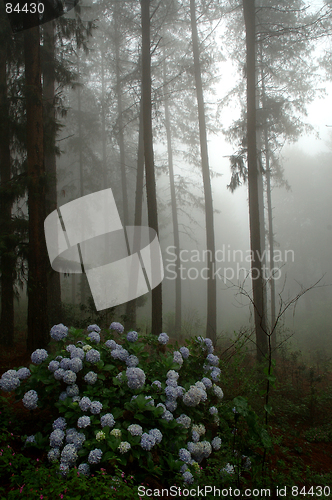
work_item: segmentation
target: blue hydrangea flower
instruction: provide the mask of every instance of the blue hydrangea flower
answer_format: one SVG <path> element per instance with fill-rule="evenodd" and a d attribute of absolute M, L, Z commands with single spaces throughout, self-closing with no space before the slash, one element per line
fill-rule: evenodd
<path fill-rule="evenodd" d="M 63 430 L 59 429 L 55 429 L 50 435 L 49 439 L 50 441 L 50 446 L 53 448 L 58 448 L 62 445 L 65 434 Z"/>
<path fill-rule="evenodd" d="M 53 372 L 55 373 L 53 374 L 55 379 L 58 380 L 62 380 L 65 373 L 65 370 L 63 368 L 59 368 Z"/>
<path fill-rule="evenodd" d="M 178 363 L 180 365 L 184 364 L 183 363 L 183 359 L 181 353 L 178 351 L 174 351 L 173 354 L 173 361 L 174 363 Z"/>
<path fill-rule="evenodd" d="M 218 397 L 216 398 L 222 399 L 224 395 L 222 389 L 218 386 L 215 384 L 213 384 L 213 390 L 214 394 Z"/>
<path fill-rule="evenodd" d="M 98 376 L 95 372 L 91 371 L 84 376 L 84 380 L 89 384 L 92 385 L 97 381 L 98 377 Z"/>
<path fill-rule="evenodd" d="M 60 362 L 60 368 L 61 368 L 65 370 L 66 370 L 70 369 L 70 365 L 71 359 L 69 358 L 63 358 Z"/>
<path fill-rule="evenodd" d="M 218 381 L 220 377 L 221 371 L 219 368 L 215 367 L 211 370 L 211 371 L 210 375 L 213 381 L 216 382 Z"/>
<path fill-rule="evenodd" d="M 100 360 L 100 354 L 98 350 L 92 349 L 86 353 L 86 361 L 91 362 L 89 363 L 95 364 L 99 362 Z"/>
<path fill-rule="evenodd" d="M 79 396 L 79 388 L 77 384 L 72 384 L 66 388 L 66 392 L 69 397 Z"/>
<path fill-rule="evenodd" d="M 87 463 L 83 463 L 79 465 L 77 471 L 78 469 L 78 473 L 83 474 L 81 475 L 88 476 L 90 473 L 90 468 L 88 464 Z"/>
<path fill-rule="evenodd" d="M 88 461 L 91 464 L 96 464 L 100 462 L 103 454 L 101 449 L 95 449 L 89 452 Z"/>
<path fill-rule="evenodd" d="M 95 415 L 100 414 L 101 411 L 103 407 L 102 403 L 98 401 L 92 401 L 90 407 L 90 412 Z"/>
<path fill-rule="evenodd" d="M 189 357 L 190 353 L 189 349 L 186 347 L 184 346 L 180 348 L 180 352 L 183 358 L 183 359 L 187 359 Z"/>
<path fill-rule="evenodd" d="M 74 358 L 78 358 L 82 360 L 83 362 L 85 355 L 85 353 L 83 349 L 79 347 L 74 346 L 75 348 L 71 350 L 70 355 L 72 359 Z"/>
<path fill-rule="evenodd" d="M 108 414 L 103 415 L 100 420 L 101 424 L 101 427 L 104 428 L 105 426 L 109 426 L 111 429 L 115 424 L 115 420 L 112 414 L 110 413 L 106 413 Z"/>
<path fill-rule="evenodd" d="M 218 451 L 220 449 L 222 441 L 221 440 L 219 437 L 215 437 L 211 442 L 211 444 L 214 450 Z"/>
<path fill-rule="evenodd" d="M 131 424 L 128 428 L 128 432 L 133 436 L 142 436 L 143 432 L 143 430 L 141 426 L 137 424 Z"/>
<path fill-rule="evenodd" d="M 218 356 L 214 355 L 211 353 L 212 354 L 208 354 L 207 358 L 206 358 L 209 363 L 214 366 L 217 366 L 219 364 L 219 360 Z"/>
<path fill-rule="evenodd" d="M 167 344 L 169 340 L 169 336 L 165 333 L 161 333 L 158 337 L 158 340 L 160 344 L 165 345 Z"/>
<path fill-rule="evenodd" d="M 64 391 L 60 393 L 59 397 L 59 401 L 64 401 L 68 396 L 68 395 L 66 391 Z"/>
<path fill-rule="evenodd" d="M 77 378 L 77 377 L 76 373 L 71 370 L 66 370 L 63 376 L 63 380 L 66 384 L 70 385 L 75 383 Z"/>
<path fill-rule="evenodd" d="M 152 435 L 155 440 L 156 444 L 159 444 L 162 440 L 163 436 L 160 430 L 156 428 L 149 430 L 149 434 Z"/>
<path fill-rule="evenodd" d="M 205 386 L 208 389 L 212 388 L 212 382 L 209 378 L 205 377 L 203 377 L 201 381 L 202 381 L 202 382 Z"/>
<path fill-rule="evenodd" d="M 98 325 L 94 324 L 93 325 L 89 325 L 87 328 L 87 331 L 90 332 L 95 332 L 100 333 L 101 331 L 100 327 Z"/>
<path fill-rule="evenodd" d="M 137 356 L 133 355 L 130 355 L 126 360 L 126 365 L 129 367 L 135 367 L 139 364 L 139 360 Z"/>
<path fill-rule="evenodd" d="M 143 433 L 141 437 L 141 441 L 140 444 L 143 450 L 150 451 L 156 443 L 154 436 L 147 433 Z"/>
<path fill-rule="evenodd" d="M 15 372 L 13 376 L 10 372 L 10 374 L 7 372 L 3 374 L 0 380 L 0 385 L 1 389 L 7 392 L 13 391 L 14 390 L 18 387 L 20 386 L 20 380 L 17 375 L 17 371 L 11 370 Z"/>
<path fill-rule="evenodd" d="M 70 353 L 77 348 L 76 347 L 74 344 L 68 344 L 66 347 L 66 351 Z"/>
<path fill-rule="evenodd" d="M 111 352 L 111 356 L 115 359 L 118 359 L 122 361 L 126 361 L 129 356 L 129 352 L 121 346 L 116 347 L 118 348 L 112 350 Z"/>
<path fill-rule="evenodd" d="M 200 434 L 197 431 L 193 430 L 192 433 L 192 440 L 195 444 L 196 443 L 198 442 L 200 438 Z"/>
<path fill-rule="evenodd" d="M 66 441 L 73 444 L 76 450 L 80 450 L 82 447 L 86 439 L 86 438 L 83 432 L 79 432 L 81 433 L 76 432 L 75 434 L 73 433 L 67 436 Z"/>
<path fill-rule="evenodd" d="M 76 357 L 70 360 L 69 369 L 75 373 L 77 373 L 83 368 L 83 364 L 81 359 L 78 357 Z"/>
<path fill-rule="evenodd" d="M 138 339 L 138 333 L 135 331 L 131 331 L 129 332 L 128 332 L 127 336 L 127 340 L 130 342 L 136 342 Z"/>
<path fill-rule="evenodd" d="M 50 361 L 50 362 L 48 366 L 48 370 L 53 373 L 58 369 L 60 365 L 59 361 L 54 360 Z"/>
<path fill-rule="evenodd" d="M 209 354 L 211 354 L 215 351 L 214 350 L 213 344 L 211 339 L 207 338 L 205 339 L 204 340 L 204 344 L 205 342 L 206 349 Z"/>
<path fill-rule="evenodd" d="M 192 460 L 190 452 L 184 448 L 181 448 L 179 451 L 179 456 L 180 460 L 188 464 Z"/>
<path fill-rule="evenodd" d="M 173 414 L 170 411 L 166 410 L 161 417 L 163 419 L 167 421 L 168 422 L 172 421 L 174 417 L 173 418 Z"/>
<path fill-rule="evenodd" d="M 127 380 L 128 387 L 133 390 L 142 388 L 144 386 L 146 377 L 144 372 L 142 369 L 135 367 L 129 367 L 131 368 L 127 368 L 126 372 Z"/>
<path fill-rule="evenodd" d="M 35 435 L 31 435 L 27 437 L 25 441 L 25 445 L 29 443 L 36 443 Z"/>
<path fill-rule="evenodd" d="M 177 380 L 173 378 L 168 378 L 166 381 L 166 385 L 175 388 L 178 386 Z"/>
<path fill-rule="evenodd" d="M 24 406 L 28 409 L 32 410 L 37 408 L 38 396 L 37 392 L 34 390 L 30 390 L 24 394 L 24 396 L 22 400 Z"/>
<path fill-rule="evenodd" d="M 59 469 L 62 476 L 62 477 L 66 477 L 69 470 L 69 465 L 66 463 L 60 463 Z"/>
<path fill-rule="evenodd" d="M 85 397 L 82 397 L 79 403 L 79 406 L 81 410 L 85 412 L 88 411 L 91 405 L 91 401 L 89 397 L 83 396 Z"/>
<path fill-rule="evenodd" d="M 84 428 L 88 427 L 91 423 L 90 417 L 88 416 L 81 416 L 83 417 L 79 417 L 79 419 L 77 421 L 77 427 L 82 428 Z"/>
<path fill-rule="evenodd" d="M 61 323 L 57 325 L 55 325 L 51 328 L 50 333 L 51 338 L 57 341 L 63 340 L 68 334 L 68 328 Z"/>
<path fill-rule="evenodd" d="M 65 418 L 61 417 L 59 417 L 53 422 L 52 426 L 54 430 L 56 429 L 65 430 L 67 425 Z"/>
<path fill-rule="evenodd" d="M 179 386 L 176 388 L 177 390 L 178 397 L 183 397 L 184 393 L 185 393 L 185 389 L 181 386 Z"/>
<path fill-rule="evenodd" d="M 93 332 L 89 333 L 88 337 L 91 341 L 96 343 L 99 344 L 100 342 L 100 337 L 99 333 L 95 332 L 96 331 L 91 331 Z"/>
<path fill-rule="evenodd" d="M 191 472 L 189 471 L 185 471 L 183 474 L 183 478 L 186 483 L 188 484 L 192 484 L 194 482 L 194 478 Z"/>
<path fill-rule="evenodd" d="M 70 465 L 74 464 L 78 457 L 76 449 L 74 445 L 72 444 L 69 444 L 65 445 L 61 453 L 61 461 L 62 463 L 66 463 Z"/>
<path fill-rule="evenodd" d="M 20 380 L 24 380 L 28 378 L 31 374 L 30 370 L 28 368 L 24 367 L 22 368 L 21 368 L 17 371 L 17 375 Z"/>
<path fill-rule="evenodd" d="M 165 389 L 165 393 L 167 398 L 170 400 L 171 400 L 175 401 L 178 396 L 177 389 L 173 387 L 168 385 Z"/>
<path fill-rule="evenodd" d="M 189 429 L 191 424 L 191 418 L 184 414 L 181 414 L 176 420 L 176 422 L 184 427 L 184 428 Z"/>
<path fill-rule="evenodd" d="M 105 343 L 105 344 L 108 348 L 112 349 L 112 350 L 117 348 L 118 346 L 118 345 L 112 338 L 111 340 L 107 340 Z"/>
<path fill-rule="evenodd" d="M 41 364 L 46 358 L 47 360 L 48 355 L 47 351 L 44 349 L 36 349 L 31 355 L 31 359 L 34 364 Z"/>
<path fill-rule="evenodd" d="M 179 376 L 179 373 L 177 371 L 173 370 L 169 370 L 166 375 L 168 379 L 171 379 L 178 380 Z"/>
<path fill-rule="evenodd" d="M 162 388 L 161 382 L 158 380 L 154 380 L 156 381 L 153 381 L 151 385 L 154 386 L 156 386 L 158 390 L 161 390 Z"/>
<path fill-rule="evenodd" d="M 49 461 L 52 462 L 57 462 L 60 456 L 60 449 L 57 447 L 54 448 L 50 448 L 52 449 L 49 451 L 47 456 Z"/>
<path fill-rule="evenodd" d="M 218 414 L 218 409 L 214 406 L 213 406 L 209 408 L 209 412 L 211 415 Z"/>
<path fill-rule="evenodd" d="M 116 331 L 121 334 L 124 332 L 124 328 L 122 324 L 118 322 L 112 322 L 109 328 L 112 330 Z"/>

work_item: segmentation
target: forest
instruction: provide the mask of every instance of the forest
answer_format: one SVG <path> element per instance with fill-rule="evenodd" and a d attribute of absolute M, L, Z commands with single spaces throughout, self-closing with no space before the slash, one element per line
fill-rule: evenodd
<path fill-rule="evenodd" d="M 194 496 L 201 498 L 271 498 L 305 496 L 329 499 L 332 493 L 332 426 L 328 416 L 332 407 L 332 332 L 331 293 L 332 203 L 332 113 L 332 2 L 328 0 L 163 0 L 17 0 L 0 2 L 0 389 L 0 498 L 86 499 Z"/>

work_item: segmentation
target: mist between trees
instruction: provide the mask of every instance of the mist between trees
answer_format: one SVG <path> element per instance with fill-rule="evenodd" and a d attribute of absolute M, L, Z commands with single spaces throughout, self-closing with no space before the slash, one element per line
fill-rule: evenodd
<path fill-rule="evenodd" d="M 282 337 L 282 326 L 296 329 L 296 341 L 314 349 L 311 333 L 314 324 L 317 344 L 327 345 L 331 326 L 331 289 L 326 286 L 309 291 L 298 304 L 296 318 L 278 316 L 281 299 L 286 303 L 324 276 L 320 285 L 331 283 L 331 173 L 332 145 L 312 156 L 291 145 L 315 132 L 307 114 L 308 106 L 324 95 L 324 88 L 331 78 L 331 4 L 327 1 L 314 8 L 304 1 L 236 0 L 107 1 L 82 1 L 67 14 L 47 23 L 12 34 L 4 3 L 0 7 L 0 118 L 1 231 L 0 236 L 1 280 L 1 343 L 11 347 L 23 330 L 29 351 L 47 345 L 50 326 L 61 322 L 84 326 L 89 318 L 104 324 L 121 317 L 127 328 L 141 328 L 158 335 L 163 329 L 176 338 L 191 324 L 193 334 L 206 334 L 215 344 L 242 326 L 252 329 L 258 360 L 268 352 L 270 336 L 275 350 Z M 96 311 L 85 274 L 57 273 L 51 268 L 45 244 L 44 218 L 70 201 L 111 187 L 123 226 L 150 226 L 158 235 L 165 266 L 165 280 L 148 293 L 110 310 Z M 238 263 L 246 263 L 243 273 L 236 272 Z M 232 74 L 221 72 L 232 64 Z"/>

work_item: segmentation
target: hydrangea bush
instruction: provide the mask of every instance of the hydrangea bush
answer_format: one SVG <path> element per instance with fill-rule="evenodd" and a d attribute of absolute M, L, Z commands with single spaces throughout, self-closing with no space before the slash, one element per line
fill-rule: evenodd
<path fill-rule="evenodd" d="M 222 446 L 219 415 L 223 393 L 219 383 L 220 372 L 218 356 L 214 355 L 212 341 L 201 337 L 193 339 L 178 350 L 168 346 L 169 336 L 162 332 L 159 337 L 149 336 L 140 337 L 137 332 L 132 331 L 125 334 L 122 324 L 114 322 L 106 334 L 96 325 L 89 325 L 86 331 L 70 329 L 61 324 L 53 327 L 50 332 L 51 342 L 48 351 L 39 348 L 31 354 L 31 366 L 8 371 L 2 375 L 0 382 L 1 389 L 8 392 L 13 390 L 26 408 L 32 411 L 47 407 L 51 409 L 54 419 L 42 431 L 47 438 L 48 461 L 58 463 L 60 473 L 65 476 L 75 465 L 81 474 L 89 475 L 94 468 L 107 465 L 135 463 L 141 468 L 160 476 L 166 471 L 174 474 L 180 471 L 185 482 L 192 483 L 194 479 L 193 473 L 203 460 L 213 455 Z M 27 443 L 34 443 L 34 436 L 28 436 Z"/>

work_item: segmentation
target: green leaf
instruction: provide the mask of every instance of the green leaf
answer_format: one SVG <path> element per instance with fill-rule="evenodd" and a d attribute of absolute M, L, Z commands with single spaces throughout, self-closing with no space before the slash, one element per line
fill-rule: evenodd
<path fill-rule="evenodd" d="M 272 406 L 268 404 L 266 405 L 264 405 L 264 407 L 265 411 L 269 414 L 272 414 Z"/>

